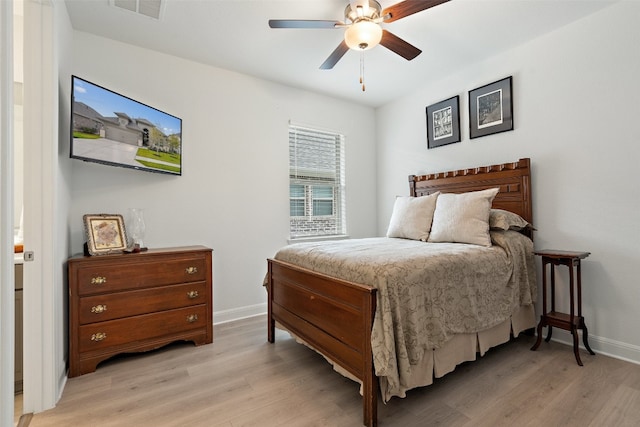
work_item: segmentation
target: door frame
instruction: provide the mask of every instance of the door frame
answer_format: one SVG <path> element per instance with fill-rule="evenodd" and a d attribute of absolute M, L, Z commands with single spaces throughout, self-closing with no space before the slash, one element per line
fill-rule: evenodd
<path fill-rule="evenodd" d="M 14 284 L 13 249 L 13 229 L 14 183 L 13 176 L 14 170 L 13 161 L 13 122 L 14 118 L 13 107 L 14 100 L 13 89 L 13 3 L 1 1 L 0 6 L 0 189 L 0 242 L 4 242 L 0 248 L 0 348 L 5 350 L 0 353 L 0 425 L 12 425 L 14 413 L 14 348 L 15 323 L 14 316 L 15 288 Z"/>
<path fill-rule="evenodd" d="M 55 267 L 54 227 L 56 216 L 55 206 L 58 141 L 58 74 L 55 55 L 55 27 L 54 8 L 56 4 L 50 0 L 24 1 L 24 108 L 24 195 L 24 250 L 34 252 L 34 261 L 24 263 L 23 295 L 24 299 L 23 343 L 24 347 L 23 413 L 35 413 L 54 407 L 61 393 L 66 377 L 62 349 L 64 344 L 61 338 L 63 322 L 60 318 L 62 309 L 61 290 L 62 273 Z"/>

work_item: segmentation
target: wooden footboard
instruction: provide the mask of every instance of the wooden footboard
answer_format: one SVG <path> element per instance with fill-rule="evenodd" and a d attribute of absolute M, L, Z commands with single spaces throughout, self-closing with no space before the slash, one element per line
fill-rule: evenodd
<path fill-rule="evenodd" d="M 378 383 L 374 371 L 371 347 L 371 333 L 376 305 L 376 288 L 338 279 L 280 261 L 269 259 L 267 288 L 268 292 L 268 341 L 273 343 L 275 338 L 275 326 L 276 322 L 306 342 L 319 352 L 335 362 L 362 381 L 364 424 L 371 427 L 377 425 L 377 405 Z"/>

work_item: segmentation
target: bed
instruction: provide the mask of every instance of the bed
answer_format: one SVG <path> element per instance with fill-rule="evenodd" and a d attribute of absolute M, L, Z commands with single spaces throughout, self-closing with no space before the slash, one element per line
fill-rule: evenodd
<path fill-rule="evenodd" d="M 441 377 L 463 362 L 474 360 L 492 347 L 503 343 L 522 331 L 535 327 L 534 303 L 537 295 L 532 237 L 532 220 L 530 160 L 526 158 L 515 162 L 418 176 L 409 176 L 410 195 L 405 202 L 426 204 L 428 199 L 433 199 L 433 228 L 429 237 L 399 238 L 390 237 L 292 245 L 282 249 L 269 262 L 265 281 L 268 294 L 268 342 L 274 343 L 276 324 L 291 333 L 296 339 L 320 353 L 340 372 L 361 383 L 364 425 L 377 426 L 378 393 L 386 403 L 392 396 L 404 397 L 406 390 L 431 384 L 434 377 Z M 441 225 L 444 218 L 456 217 L 443 211 L 446 201 L 454 204 L 470 195 L 485 202 L 491 210 L 491 221 L 503 219 L 500 214 L 513 214 L 523 222 L 517 227 L 502 224 L 494 230 L 492 221 L 489 244 L 456 242 L 456 237 L 441 237 L 451 231 Z M 508 263 L 510 270 L 500 273 L 506 278 L 492 279 L 484 266 L 494 263 Z M 478 258 L 475 270 L 465 276 L 457 273 L 463 269 L 458 252 L 464 252 L 465 259 Z M 446 252 L 444 264 L 434 264 L 430 253 L 416 261 L 413 255 L 432 251 Z M 455 282 L 465 286 L 440 286 L 440 271 Z M 339 264 L 331 266 L 323 257 L 337 255 Z M 364 257 L 354 261 L 342 252 L 360 254 Z M 390 224 L 390 234 L 398 202 L 397 198 Z M 429 280 L 428 289 L 415 284 Z M 462 293 L 466 304 L 454 300 Z M 497 288 L 491 286 L 493 281 L 506 284 Z M 379 253 L 370 249 L 380 246 Z M 355 270 L 365 265 L 368 270 Z"/>

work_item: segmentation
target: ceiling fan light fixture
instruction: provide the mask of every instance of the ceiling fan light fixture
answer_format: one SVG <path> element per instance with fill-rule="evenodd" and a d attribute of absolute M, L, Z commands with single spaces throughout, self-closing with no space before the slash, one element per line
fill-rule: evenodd
<path fill-rule="evenodd" d="M 344 35 L 344 40 L 349 48 L 360 51 L 371 49 L 379 44 L 381 40 L 383 31 L 380 25 L 368 20 L 361 20 L 356 22 L 347 28 Z"/>

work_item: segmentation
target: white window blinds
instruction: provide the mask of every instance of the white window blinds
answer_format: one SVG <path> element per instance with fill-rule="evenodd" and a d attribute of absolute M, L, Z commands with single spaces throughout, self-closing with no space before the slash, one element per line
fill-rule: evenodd
<path fill-rule="evenodd" d="M 337 133 L 294 125 L 289 125 L 290 207 L 290 235 L 292 239 L 306 237 L 344 235 L 346 232 L 344 219 L 345 215 L 344 162 L 344 136 Z"/>

